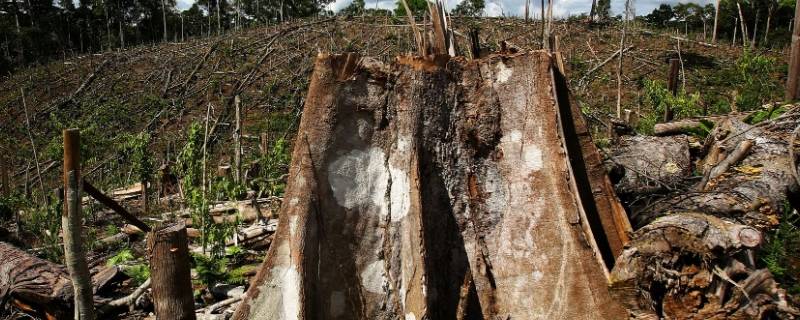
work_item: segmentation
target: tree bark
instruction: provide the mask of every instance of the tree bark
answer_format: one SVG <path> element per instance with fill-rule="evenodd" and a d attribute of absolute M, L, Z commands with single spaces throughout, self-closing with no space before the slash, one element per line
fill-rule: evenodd
<path fill-rule="evenodd" d="M 64 140 L 63 144 L 64 148 L 64 185 L 65 195 L 64 208 L 62 214 L 62 225 L 65 254 L 65 262 L 73 283 L 75 302 L 75 320 L 94 320 L 94 311 L 92 285 L 83 244 L 82 231 L 82 222 L 80 174 L 80 138 L 78 129 L 65 129 L 63 133 Z"/>
<path fill-rule="evenodd" d="M 717 0 L 716 3 L 715 10 L 714 25 L 712 35 L 712 43 L 716 43 L 717 41 L 718 24 L 719 18 L 720 0 Z"/>
<path fill-rule="evenodd" d="M 0 242 L 0 270 L 4 271 L 0 279 L 0 302 L 10 301 L 19 307 L 28 311 L 38 311 L 58 319 L 65 319 L 72 316 L 74 303 L 74 290 L 69 275 L 64 267 L 28 254 L 5 242 Z"/>
<path fill-rule="evenodd" d="M 234 145 L 234 179 L 237 183 L 241 183 L 242 179 L 241 159 L 242 155 L 241 136 L 242 136 L 241 127 L 241 113 L 242 115 L 241 106 L 241 100 L 238 94 L 235 97 L 235 126 L 233 135 Z"/>
<path fill-rule="evenodd" d="M 155 307 L 155 312 L 157 319 L 174 319 L 178 320 L 195 319 L 194 306 L 190 273 L 190 257 L 188 249 L 188 239 L 185 226 L 180 223 L 161 228 L 149 234 L 147 241 L 152 282 L 151 283 Z"/>
<path fill-rule="evenodd" d="M 785 97 L 787 101 L 792 101 L 800 97 L 800 23 L 794 23 L 792 35 L 791 47 L 791 51 L 786 89 L 786 95 Z M 800 0 L 797 0 L 794 20 L 795 22 L 800 21 Z"/>
<path fill-rule="evenodd" d="M 273 244 L 234 319 L 274 319 L 324 317 L 435 319 L 495 318 L 527 319 L 536 317 L 618 319 L 627 315 L 608 295 L 602 249 L 604 225 L 591 223 L 603 217 L 588 218 L 599 210 L 589 210 L 587 202 L 594 202 L 592 191 L 604 189 L 580 181 L 594 181 L 576 174 L 588 166 L 581 148 L 594 148 L 594 144 L 577 144 L 576 129 L 566 118 L 579 117 L 562 112 L 573 108 L 564 100 L 566 83 L 559 84 L 550 53 L 541 51 L 467 61 L 440 56 L 433 59 L 402 57 L 391 67 L 367 58 L 322 55 L 317 59 L 294 150 L 286 194 Z"/>

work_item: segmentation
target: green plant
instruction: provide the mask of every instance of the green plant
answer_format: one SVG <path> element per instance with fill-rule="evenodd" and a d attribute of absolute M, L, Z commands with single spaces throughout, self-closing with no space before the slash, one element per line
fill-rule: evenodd
<path fill-rule="evenodd" d="M 239 246 L 232 246 L 226 248 L 226 257 L 233 263 L 237 263 L 243 261 L 246 255 L 246 251 Z"/>
<path fill-rule="evenodd" d="M 735 100 L 739 110 L 743 111 L 755 109 L 774 98 L 781 86 L 774 75 L 777 70 L 775 66 L 776 62 L 774 58 L 764 56 L 755 54 L 746 49 L 744 53 L 735 63 L 736 76 L 736 86 L 738 95 Z"/>
<path fill-rule="evenodd" d="M 206 256 L 201 254 L 192 254 L 192 259 L 193 265 L 200 281 L 202 283 L 209 287 L 210 287 L 219 282 L 222 282 L 226 280 L 226 276 L 228 269 L 228 258 L 221 257 L 223 258 Z"/>
<path fill-rule="evenodd" d="M 779 106 L 781 107 L 775 107 L 771 105 L 768 107 L 760 110 L 748 116 L 743 122 L 753 125 L 751 124 L 756 124 L 766 120 L 770 120 L 774 119 L 778 117 L 786 111 L 785 107 Z"/>
<path fill-rule="evenodd" d="M 282 196 L 285 189 L 285 174 L 288 169 L 290 158 L 288 143 L 285 138 L 281 138 L 276 141 L 268 154 L 259 158 L 259 163 L 261 167 L 261 174 L 259 178 L 254 181 L 264 193 L 270 196 Z"/>
<path fill-rule="evenodd" d="M 252 272 L 259 267 L 256 265 L 246 265 L 236 268 L 235 268 L 228 273 L 226 282 L 229 284 L 242 285 L 247 283 L 247 278 L 246 274 Z"/>
<path fill-rule="evenodd" d="M 150 142 L 150 136 L 146 133 L 140 133 L 138 134 L 124 134 L 120 136 L 122 143 L 119 152 L 120 155 L 132 165 L 132 171 L 139 182 L 149 182 L 154 171 L 154 166 L 150 154 L 147 149 Z"/>
<path fill-rule="evenodd" d="M 215 196 L 215 199 L 219 201 L 222 200 L 242 200 L 246 194 L 246 190 L 245 186 L 232 180 L 227 176 L 216 179 L 212 187 L 212 192 Z"/>
<path fill-rule="evenodd" d="M 123 268 L 123 272 L 127 275 L 132 278 L 137 285 L 143 284 L 150 276 L 150 270 L 148 265 L 144 264 L 136 264 L 128 266 Z"/>
<path fill-rule="evenodd" d="M 107 265 L 111 266 L 115 266 L 124 264 L 131 261 L 135 261 L 135 257 L 130 249 L 123 249 L 118 252 L 113 256 L 106 261 Z"/>
<path fill-rule="evenodd" d="M 800 214 L 792 209 L 787 203 L 779 226 L 774 232 L 768 235 L 760 253 L 761 261 L 766 268 L 768 268 L 778 281 L 792 293 L 800 293 L 800 248 Z"/>
<path fill-rule="evenodd" d="M 51 195 L 49 203 L 40 208 L 30 208 L 25 216 L 21 218 L 22 229 L 27 233 L 38 235 L 38 242 L 43 250 L 40 254 L 46 259 L 58 263 L 62 263 L 64 255 L 63 248 L 59 235 L 61 227 L 61 217 L 62 207 L 55 195 Z"/>
<path fill-rule="evenodd" d="M 120 228 L 113 224 L 110 224 L 106 226 L 105 231 L 104 231 L 106 236 L 110 236 L 118 234 L 121 231 Z"/>
<path fill-rule="evenodd" d="M 703 111 L 700 105 L 700 96 L 698 93 L 688 94 L 682 90 L 675 95 L 672 94 L 666 86 L 663 81 L 645 79 L 643 83 L 644 94 L 643 96 L 644 104 L 650 107 L 651 111 L 641 118 L 637 126 L 637 131 L 646 134 L 652 134 L 655 123 L 663 116 L 666 109 L 670 108 L 676 118 L 686 118 L 701 115 Z"/>

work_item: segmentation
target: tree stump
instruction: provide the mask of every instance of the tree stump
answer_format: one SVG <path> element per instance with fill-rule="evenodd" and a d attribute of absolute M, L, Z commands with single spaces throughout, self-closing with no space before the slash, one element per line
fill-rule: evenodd
<path fill-rule="evenodd" d="M 604 219 L 627 219 L 623 216 L 587 217 L 600 211 L 615 210 L 611 201 L 587 210 L 594 197 L 614 197 L 609 182 L 594 175 L 575 175 L 572 168 L 602 169 L 599 158 L 581 152 L 594 147 L 586 133 L 565 120 L 581 114 L 569 115 L 563 84 L 556 86 L 553 56 L 543 51 L 495 56 L 473 60 L 438 55 L 426 58 L 400 57 L 392 66 L 353 55 L 332 56 L 322 55 L 317 59 L 294 149 L 278 230 L 264 262 L 234 318 L 241 319 L 349 318 L 358 319 L 538 319 L 621 319 L 626 311 L 609 296 L 603 252 L 622 245 L 597 245 L 608 240 L 607 226 L 620 242 L 624 222 L 594 223 Z"/>
<path fill-rule="evenodd" d="M 194 305 L 190 273 L 190 257 L 188 249 L 188 238 L 185 226 L 181 223 L 163 227 L 150 233 L 147 240 L 151 273 L 153 295 L 155 307 L 155 312 L 157 319 L 174 319 L 178 320 L 195 319 Z"/>

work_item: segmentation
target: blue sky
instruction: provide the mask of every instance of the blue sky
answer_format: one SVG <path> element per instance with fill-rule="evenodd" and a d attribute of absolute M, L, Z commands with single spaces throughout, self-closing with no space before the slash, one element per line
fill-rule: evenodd
<path fill-rule="evenodd" d="M 484 0 L 486 3 L 485 14 L 489 16 L 499 16 L 503 15 L 510 16 L 516 15 L 520 16 L 524 14 L 525 0 Z M 589 12 L 591 5 L 591 0 L 554 0 L 554 15 L 560 17 Z M 697 0 L 693 1 L 677 0 L 631 0 L 634 4 L 637 15 L 643 15 L 649 13 L 655 8 L 663 3 L 674 4 L 680 2 L 693 2 L 703 4 L 713 3 L 713 0 Z M 365 0 L 367 7 L 376 7 L 387 9 L 393 9 L 397 0 Z M 328 6 L 328 8 L 337 11 L 349 4 L 353 0 L 336 0 Z M 611 0 L 613 13 L 621 13 L 624 6 L 624 0 Z M 177 0 L 177 7 L 181 10 L 188 9 L 194 2 L 194 0 Z M 448 8 L 455 7 L 461 0 L 446 0 L 445 2 Z M 531 0 L 533 8 L 532 12 L 539 12 L 539 4 L 541 0 Z"/>

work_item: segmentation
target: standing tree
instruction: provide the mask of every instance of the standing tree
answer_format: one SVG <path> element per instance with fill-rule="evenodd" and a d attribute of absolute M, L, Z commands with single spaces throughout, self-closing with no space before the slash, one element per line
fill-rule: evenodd
<path fill-rule="evenodd" d="M 417 16 L 424 15 L 428 9 L 428 5 L 426 0 L 406 0 L 410 10 L 412 11 L 413 15 Z M 398 0 L 396 4 L 395 15 L 402 17 L 406 15 L 406 11 L 403 5 L 403 0 Z M 470 1 L 466 0 L 464 1 Z"/>
<path fill-rule="evenodd" d="M 604 22 L 609 20 L 610 18 L 610 12 L 611 4 L 610 0 L 597 0 L 597 5 L 595 14 L 597 15 L 598 20 Z"/>
<path fill-rule="evenodd" d="M 484 0 L 465 0 L 460 3 L 453 9 L 452 14 L 459 16 L 469 16 L 474 17 L 481 16 L 483 12 L 485 5 Z"/>

